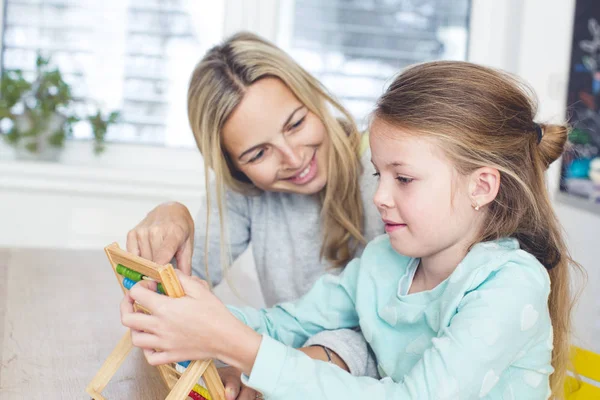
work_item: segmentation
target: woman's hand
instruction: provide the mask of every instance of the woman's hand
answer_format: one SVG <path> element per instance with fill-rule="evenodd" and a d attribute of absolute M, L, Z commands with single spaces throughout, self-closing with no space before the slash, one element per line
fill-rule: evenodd
<path fill-rule="evenodd" d="M 241 372 L 233 367 L 224 367 L 218 369 L 218 371 L 225 388 L 225 396 L 226 400 L 254 400 L 260 397 L 260 393 L 251 388 L 244 385 L 241 381 Z"/>
<path fill-rule="evenodd" d="M 206 282 L 196 277 L 189 277 L 178 271 L 178 276 L 186 295 L 179 298 L 172 298 L 156 293 L 156 283 L 149 281 L 138 282 L 126 295 L 121 304 L 121 320 L 123 325 L 131 329 L 132 341 L 134 345 L 143 349 L 146 358 L 151 365 L 156 365 L 187 360 L 198 360 L 216 358 L 250 375 L 262 339 L 260 335 L 237 319 L 210 290 Z M 133 311 L 136 302 L 149 311 L 151 315 Z"/>
<path fill-rule="evenodd" d="M 128 232 L 126 247 L 129 252 L 162 265 L 169 263 L 175 257 L 178 269 L 191 276 L 191 265 L 194 236 L 194 221 L 188 209 L 182 204 L 173 202 L 162 204 L 153 209 L 137 226 Z"/>
<path fill-rule="evenodd" d="M 241 372 L 235 368 L 231 367 L 225 367 L 223 368 L 219 368 L 218 371 L 225 388 L 225 394 L 226 400 L 252 400 L 260 398 L 260 393 L 251 388 L 244 385 L 241 380 Z M 321 347 L 315 346 L 311 346 L 298 349 L 299 351 L 303 352 L 310 357 L 317 360 L 328 361 L 327 353 Z M 341 368 L 348 372 L 348 368 L 344 361 L 334 352 L 330 350 L 330 354 L 332 355 L 332 362 Z"/>

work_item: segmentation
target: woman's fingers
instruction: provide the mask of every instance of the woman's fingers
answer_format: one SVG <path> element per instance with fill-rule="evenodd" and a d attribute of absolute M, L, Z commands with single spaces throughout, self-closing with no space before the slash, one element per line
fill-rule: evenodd
<path fill-rule="evenodd" d="M 127 234 L 127 251 L 162 265 L 170 262 L 177 255 L 180 266 L 187 274 L 191 274 L 191 253 L 193 248 L 194 223 L 188 209 L 184 205 L 177 203 L 164 203 L 151 210 L 141 222 Z"/>
<path fill-rule="evenodd" d="M 137 237 L 137 233 L 135 229 L 135 228 L 128 232 L 126 242 L 126 248 L 128 252 L 137 256 L 140 256 L 140 251 Z"/>
<path fill-rule="evenodd" d="M 182 271 L 185 274 L 189 276 L 192 272 L 192 267 L 191 262 L 192 264 L 193 244 L 193 234 L 179 249 L 175 254 L 178 269 Z"/>
<path fill-rule="evenodd" d="M 224 368 L 219 368 L 218 371 L 222 381 L 225 388 L 225 394 L 226 400 L 233 400 L 237 399 L 241 389 L 242 384 L 239 371 L 231 367 L 226 367 Z"/>
<path fill-rule="evenodd" d="M 140 228 L 136 230 L 136 235 L 139 251 L 139 255 L 143 258 L 150 260 L 152 260 L 152 249 L 149 236 L 148 230 L 145 228 Z"/>
<path fill-rule="evenodd" d="M 237 398 L 237 400 L 251 400 L 262 399 L 262 397 L 258 392 L 253 389 L 246 386 L 243 386 L 241 391 Z"/>

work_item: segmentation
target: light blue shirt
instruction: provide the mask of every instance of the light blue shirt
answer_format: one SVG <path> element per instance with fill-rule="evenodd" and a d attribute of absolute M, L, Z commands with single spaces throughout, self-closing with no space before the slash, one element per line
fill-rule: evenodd
<path fill-rule="evenodd" d="M 418 260 L 398 254 L 391 246 L 386 234 L 370 242 L 360 259 L 353 260 L 339 276 L 325 275 L 301 300 L 282 304 L 270 309 L 230 308 L 235 315 L 264 336 L 250 377 L 241 376 L 247 385 L 261 392 L 269 399 L 504 399 L 546 399 L 550 396 L 549 377 L 551 373 L 552 329 L 547 302 L 550 289 L 549 277 L 544 267 L 530 254 L 520 249 L 517 240 L 506 239 L 476 244 L 451 275 L 434 289 L 407 295 Z M 317 332 L 359 326 L 375 353 L 382 380 L 353 376 L 334 365 L 312 359 L 295 349 Z"/>

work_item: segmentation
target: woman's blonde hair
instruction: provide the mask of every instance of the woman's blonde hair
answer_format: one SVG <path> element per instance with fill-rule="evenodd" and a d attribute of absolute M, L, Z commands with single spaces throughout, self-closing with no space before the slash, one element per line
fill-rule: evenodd
<path fill-rule="evenodd" d="M 549 305 L 554 334 L 552 362 L 555 371 L 551 377 L 551 387 L 555 396 L 562 397 L 564 380 L 569 357 L 570 314 L 574 301 L 570 293 L 569 271 L 572 266 L 580 267 L 571 259 L 547 192 L 544 174 L 550 163 L 560 157 L 566 145 L 569 129 L 568 125 L 539 124 L 534 123 L 537 105 L 532 90 L 516 78 L 506 73 L 469 63 L 447 61 L 427 63 L 411 67 L 397 77 L 379 101 L 374 116 L 406 131 L 435 138 L 459 172 L 465 175 L 483 166 L 493 167 L 500 171 L 501 183 L 497 197 L 489 206 L 481 229 L 474 243 L 506 237 L 516 237 L 523 249 L 535 256 L 549 271 L 551 282 Z"/>
<path fill-rule="evenodd" d="M 322 206 L 322 244 L 320 256 L 326 258 L 333 267 L 343 267 L 354 255 L 358 244 L 362 243 L 363 209 L 358 179 L 362 173 L 359 156 L 360 136 L 352 117 L 341 105 L 332 98 L 320 83 L 302 68 L 281 49 L 251 33 L 239 33 L 208 51 L 193 72 L 188 91 L 188 111 L 189 121 L 198 147 L 204 158 L 206 187 L 209 188 L 209 170 L 213 169 L 216 182 L 216 199 L 219 211 L 222 267 L 226 268 L 230 263 L 224 222 L 225 214 L 223 200 L 225 186 L 234 191 L 245 194 L 259 194 L 258 190 L 244 174 L 234 168 L 222 144 L 222 129 L 225 123 L 242 99 L 248 87 L 262 78 L 273 77 L 280 79 L 308 109 L 322 121 L 329 135 L 329 152 L 327 184 L 320 194 Z M 208 221 L 211 198 L 207 189 L 207 217 Z M 205 253 L 205 263 L 208 274 L 208 257 Z M 341 114 L 335 117 L 329 107 Z M 208 243 L 208 223 L 206 239 Z"/>

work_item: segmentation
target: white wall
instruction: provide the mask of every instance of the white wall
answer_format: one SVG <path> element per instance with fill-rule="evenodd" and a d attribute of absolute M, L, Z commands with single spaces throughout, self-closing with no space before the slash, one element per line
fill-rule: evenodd
<path fill-rule="evenodd" d="M 0 247 L 38 247 L 99 248 L 114 241 L 124 245 L 125 235 L 152 208 L 162 201 L 179 200 L 194 210 L 200 207 L 204 176 L 201 157 L 196 150 L 127 145 L 111 145 L 101 158 L 91 156 L 91 143 L 69 142 L 63 154 L 64 163 L 25 162 L 12 160 L 12 150 L 0 143 L 0 242 Z"/>

